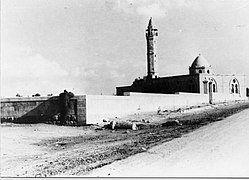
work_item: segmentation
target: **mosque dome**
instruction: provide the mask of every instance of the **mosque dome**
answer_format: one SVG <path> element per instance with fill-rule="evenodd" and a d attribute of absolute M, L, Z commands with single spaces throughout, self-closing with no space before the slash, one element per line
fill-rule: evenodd
<path fill-rule="evenodd" d="M 206 59 L 200 54 L 198 54 L 200 55 L 196 57 L 191 66 L 191 68 L 202 67 L 210 67 L 210 65 Z"/>
<path fill-rule="evenodd" d="M 210 74 L 211 72 L 212 67 L 211 66 L 205 58 L 200 54 L 198 54 L 200 55 L 196 57 L 192 64 L 189 68 L 189 73 L 192 74 L 198 74 L 205 73 Z"/>

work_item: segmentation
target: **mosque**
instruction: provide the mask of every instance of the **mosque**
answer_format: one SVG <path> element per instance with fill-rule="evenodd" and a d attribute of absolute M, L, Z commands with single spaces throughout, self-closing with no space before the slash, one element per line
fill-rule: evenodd
<path fill-rule="evenodd" d="M 193 62 L 189 68 L 189 74 L 176 76 L 159 77 L 158 74 L 157 47 L 156 48 L 158 34 L 158 30 L 152 25 L 152 18 L 150 18 L 146 32 L 147 50 L 147 75 L 143 78 L 136 78 L 131 86 L 116 87 L 116 95 L 122 96 L 127 92 L 157 93 L 168 94 L 174 94 L 180 92 L 195 93 L 208 94 L 212 93 L 229 94 L 240 97 L 246 97 L 246 86 L 245 88 L 246 76 L 244 75 L 234 75 L 236 74 L 228 75 L 214 74 L 212 71 L 212 67 L 204 57 L 200 54 L 195 58 Z"/>

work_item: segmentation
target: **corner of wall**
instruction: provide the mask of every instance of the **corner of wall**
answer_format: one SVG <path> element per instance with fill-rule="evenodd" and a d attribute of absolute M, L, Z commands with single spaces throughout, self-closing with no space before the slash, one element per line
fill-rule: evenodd
<path fill-rule="evenodd" d="M 81 125 L 85 125 L 87 124 L 86 113 L 86 95 L 81 95 L 83 96 L 76 96 L 75 98 L 77 101 L 77 113 L 76 111 L 77 117 L 77 121 L 78 123 L 76 124 Z"/>

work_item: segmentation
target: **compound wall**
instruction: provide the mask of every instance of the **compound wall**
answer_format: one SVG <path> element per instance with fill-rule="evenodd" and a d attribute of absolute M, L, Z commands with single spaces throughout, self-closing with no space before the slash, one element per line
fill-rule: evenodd
<path fill-rule="evenodd" d="M 92 95 L 86 95 L 86 120 L 87 124 L 91 124 L 100 123 L 105 119 L 110 118 L 121 117 L 130 114 L 145 112 L 156 112 L 159 108 L 162 110 L 175 110 L 179 108 L 185 108 L 198 105 L 205 104 L 209 104 L 210 100 L 209 94 L 189 93 L 165 94 L 136 93 L 132 92 L 127 92 L 122 96 L 114 96 Z M 212 103 L 218 103 L 239 100 L 245 100 L 248 99 L 239 95 L 232 94 L 212 93 Z"/>
<path fill-rule="evenodd" d="M 179 108 L 184 108 L 209 103 L 209 94 L 189 93 L 167 94 L 134 93 L 128 92 L 123 96 L 88 95 L 76 96 L 70 99 L 70 110 L 69 114 L 72 114 L 76 116 L 77 125 L 81 125 L 101 123 L 103 119 L 110 118 L 120 117 L 131 114 L 145 112 L 156 112 L 159 108 L 162 110 L 175 110 Z M 1 118 L 14 118 L 16 123 L 32 123 L 45 122 L 55 115 L 59 113 L 59 102 L 58 97 L 34 97 L 30 98 L 13 98 L 1 99 Z M 212 98 L 214 103 L 239 100 L 245 100 L 245 98 L 231 94 L 213 93 Z"/>
<path fill-rule="evenodd" d="M 30 123 L 35 122 L 43 121 L 42 119 L 47 117 L 47 116 L 51 115 L 51 116 L 59 112 L 58 107 L 58 97 L 50 97 L 52 98 L 46 97 L 33 97 L 31 98 L 12 98 L 2 99 L 1 104 L 1 118 L 10 118 L 15 121 L 18 119 L 19 123 L 20 122 L 24 120 Z"/>
<path fill-rule="evenodd" d="M 209 102 L 209 96 L 206 94 L 189 93 L 169 94 L 160 94 L 138 93 L 134 93 L 128 92 L 130 93 L 125 93 L 125 96 L 114 96 L 92 95 L 86 95 L 86 115 L 87 123 L 90 124 L 100 123 L 103 119 L 107 118 L 111 118 L 118 117 L 134 113 L 147 112 L 152 112 L 152 111 L 156 112 L 159 108 L 162 110 L 174 110 L 179 108 L 183 108 L 195 105 L 205 104 Z"/>
<path fill-rule="evenodd" d="M 241 96 L 240 94 L 233 94 L 217 93 L 213 93 L 213 102 L 216 103 L 226 102 L 233 101 L 241 101 L 249 99 L 245 96 Z"/>
<path fill-rule="evenodd" d="M 52 119 L 53 116 L 59 114 L 59 100 L 57 96 L 53 96 L 55 97 L 29 97 L 25 98 L 21 97 L 19 98 L 7 98 L 1 99 L 1 120 L 6 120 L 10 119 L 14 122 L 19 123 L 35 123 L 46 122 Z M 85 124 L 86 120 L 85 115 L 86 111 L 85 110 L 85 96 L 76 96 L 70 100 L 70 105 L 69 114 L 71 115 L 75 115 L 77 118 L 78 124 Z"/>

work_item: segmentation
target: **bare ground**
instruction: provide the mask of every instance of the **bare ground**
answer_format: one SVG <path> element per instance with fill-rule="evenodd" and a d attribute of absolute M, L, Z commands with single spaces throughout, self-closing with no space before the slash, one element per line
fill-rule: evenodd
<path fill-rule="evenodd" d="M 224 120 L 209 124 L 201 127 L 192 132 L 186 134 L 179 138 L 173 139 L 172 141 L 163 143 L 160 145 L 155 146 L 142 153 L 137 154 L 124 159 L 94 170 L 87 175 L 87 177 L 163 177 L 202 177 L 243 178 L 249 178 L 249 140 L 249 108 L 226 118 Z"/>
<path fill-rule="evenodd" d="M 8 124 L 2 124 L 1 129 L 1 176 L 6 177 L 36 177 L 59 176 L 82 176 L 86 175 L 93 170 L 111 163 L 118 160 L 124 159 L 132 155 L 146 151 L 154 146 L 170 141 L 207 124 L 224 119 L 224 118 L 249 107 L 249 102 L 238 102 L 234 103 L 229 103 L 200 107 L 194 107 L 187 110 L 183 113 L 179 112 L 162 112 L 161 114 L 151 113 L 132 115 L 119 119 L 137 123 L 140 128 L 136 131 L 118 130 L 114 131 L 110 130 L 96 130 L 96 126 L 80 127 L 66 127 L 43 124 L 28 125 Z M 184 125 L 172 127 L 162 127 L 161 124 L 171 119 L 177 119 Z"/>

